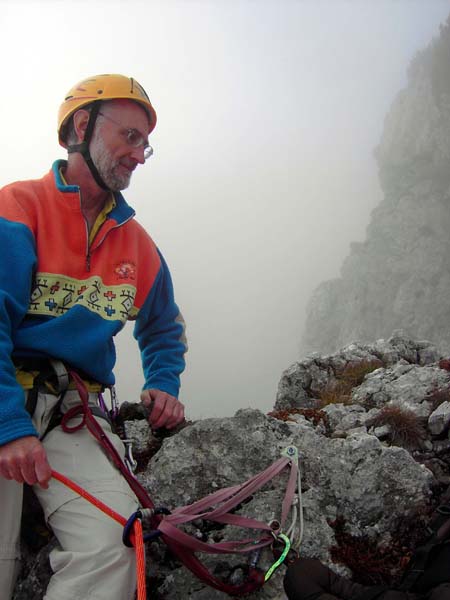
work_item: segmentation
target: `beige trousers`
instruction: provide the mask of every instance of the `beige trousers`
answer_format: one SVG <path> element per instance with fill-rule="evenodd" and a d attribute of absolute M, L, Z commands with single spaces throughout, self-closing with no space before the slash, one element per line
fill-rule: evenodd
<path fill-rule="evenodd" d="M 43 509 L 47 521 L 59 543 L 50 555 L 50 563 L 54 573 L 42 600 L 132 600 L 136 588 L 134 550 L 124 546 L 122 542 L 122 526 L 57 481 L 52 478 L 47 491 L 35 485 L 34 490 Z M 125 480 L 111 463 L 93 436 L 84 428 L 69 434 L 57 427 L 48 433 L 43 441 L 51 467 L 76 482 L 127 519 L 137 508 L 138 502 Z M 11 600 L 20 557 L 19 546 L 20 522 L 22 503 L 22 485 L 0 478 L 0 592 L 2 600 Z M 39 394 L 37 406 L 33 421 L 41 436 L 45 431 L 57 398 L 48 394 Z M 112 433 L 108 422 L 99 418 L 100 425 L 123 457 L 124 447 L 120 439 Z M 67 391 L 62 407 L 63 412 L 80 402 L 77 391 Z M 92 405 L 97 405 L 97 394 L 90 394 L 89 400 Z"/>

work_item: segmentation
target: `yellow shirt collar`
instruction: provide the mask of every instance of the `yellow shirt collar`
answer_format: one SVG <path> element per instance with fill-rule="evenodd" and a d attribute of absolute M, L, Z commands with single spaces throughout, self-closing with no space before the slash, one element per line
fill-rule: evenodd
<path fill-rule="evenodd" d="M 109 213 L 115 208 L 116 204 L 115 198 L 113 193 L 111 192 L 102 210 L 99 214 L 89 234 L 89 244 L 91 244 L 103 223 L 105 222 Z M 67 182 L 64 177 L 63 171 L 64 170 L 60 169 L 60 174 L 62 182 L 67 186 Z"/>

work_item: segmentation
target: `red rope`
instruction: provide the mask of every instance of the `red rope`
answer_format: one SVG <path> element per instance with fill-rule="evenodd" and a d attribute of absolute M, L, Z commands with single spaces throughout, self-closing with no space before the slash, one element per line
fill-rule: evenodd
<path fill-rule="evenodd" d="M 145 553 L 143 535 L 141 519 L 136 519 L 134 522 L 134 537 L 135 541 L 136 563 L 137 587 L 137 600 L 147 600 L 145 573 Z"/>
<path fill-rule="evenodd" d="M 134 531 L 131 540 L 134 546 L 136 555 L 137 596 L 137 600 L 146 600 L 145 561 L 145 553 L 142 526 L 140 519 L 136 519 L 133 524 Z M 52 470 L 52 477 L 73 491 L 80 496 L 88 501 L 100 510 L 124 527 L 128 520 L 112 509 L 97 498 L 92 495 L 72 480 L 56 471 Z"/>

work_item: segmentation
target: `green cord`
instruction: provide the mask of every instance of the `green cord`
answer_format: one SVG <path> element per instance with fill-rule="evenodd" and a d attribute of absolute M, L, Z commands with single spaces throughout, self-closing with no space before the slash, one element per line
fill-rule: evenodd
<path fill-rule="evenodd" d="M 267 582 L 272 575 L 275 570 L 282 564 L 288 554 L 291 547 L 291 543 L 288 537 L 281 533 L 277 537 L 285 542 L 285 547 L 281 555 L 277 561 L 269 568 L 265 575 L 264 581 Z"/>

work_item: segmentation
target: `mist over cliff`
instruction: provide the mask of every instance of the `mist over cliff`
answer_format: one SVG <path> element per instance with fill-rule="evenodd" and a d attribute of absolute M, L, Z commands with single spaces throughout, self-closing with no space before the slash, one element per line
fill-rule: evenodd
<path fill-rule="evenodd" d="M 350 253 L 343 264 L 339 278 L 321 283 L 310 298 L 301 346 L 303 352 L 330 352 L 354 340 L 367 341 L 388 336 L 395 328 L 402 328 L 411 335 L 432 340 L 444 353 L 450 350 L 450 70 L 450 18 L 441 26 L 439 36 L 413 58 L 409 68 L 407 85 L 396 97 L 386 117 L 382 137 L 375 152 L 384 199 L 373 211 L 364 243 L 351 243 Z M 345 202 L 345 198 L 337 198 L 336 202 Z"/>

